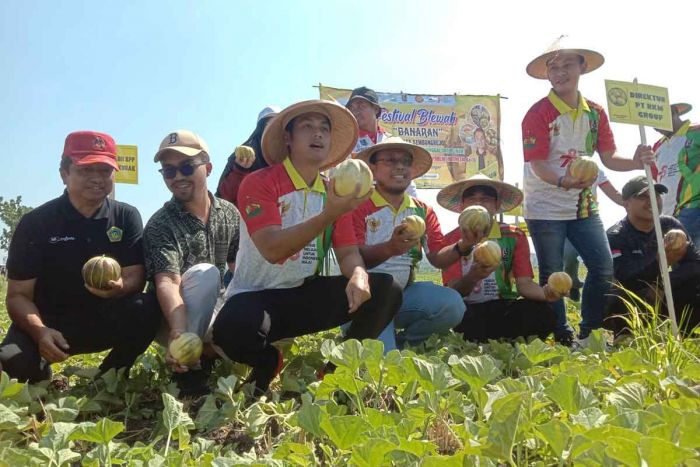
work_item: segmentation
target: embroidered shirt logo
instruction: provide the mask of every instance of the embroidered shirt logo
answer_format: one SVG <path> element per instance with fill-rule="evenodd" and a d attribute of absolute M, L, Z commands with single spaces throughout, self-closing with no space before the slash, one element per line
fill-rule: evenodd
<path fill-rule="evenodd" d="M 108 238 L 111 243 L 119 242 L 122 240 L 123 234 L 123 230 L 115 226 L 113 226 L 109 229 L 108 229 L 106 233 Z"/>
<path fill-rule="evenodd" d="M 523 139 L 523 144 L 525 149 L 529 150 L 534 148 L 536 144 L 536 139 L 534 136 L 530 136 Z"/>
<path fill-rule="evenodd" d="M 245 208 L 246 215 L 250 218 L 256 217 L 262 213 L 262 208 L 259 204 L 255 203 L 250 203 L 252 204 L 248 204 Z"/>
<path fill-rule="evenodd" d="M 279 207 L 280 209 L 280 216 L 283 217 L 286 215 L 289 210 L 291 206 L 290 203 L 286 202 L 281 202 Z"/>
<path fill-rule="evenodd" d="M 367 222 L 368 227 L 370 231 L 370 232 L 375 233 L 377 232 L 381 224 L 381 219 L 369 218 Z"/>
<path fill-rule="evenodd" d="M 62 242 L 72 241 L 76 240 L 76 238 L 71 236 L 62 236 L 64 237 L 57 236 L 53 236 L 49 238 L 49 243 L 54 244 Z"/>

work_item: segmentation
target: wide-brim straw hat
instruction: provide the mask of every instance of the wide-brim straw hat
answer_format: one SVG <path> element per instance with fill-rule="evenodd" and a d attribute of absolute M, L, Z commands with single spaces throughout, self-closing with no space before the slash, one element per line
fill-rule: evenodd
<path fill-rule="evenodd" d="M 458 213 L 462 213 L 462 197 L 465 190 L 477 186 L 485 186 L 493 188 L 497 193 L 497 213 L 509 211 L 521 204 L 523 197 L 522 191 L 516 187 L 507 183 L 492 179 L 482 174 L 477 174 L 465 180 L 455 182 L 441 189 L 437 196 L 437 200 L 440 205 L 446 209 Z"/>
<path fill-rule="evenodd" d="M 547 64 L 557 56 L 563 53 L 571 53 L 579 55 L 583 57 L 586 63 L 586 67 L 582 74 L 591 72 L 602 66 L 605 60 L 602 54 L 592 50 L 583 48 L 571 47 L 566 36 L 561 36 L 543 53 L 529 63 L 526 68 L 526 72 L 531 76 L 538 79 L 548 79 L 547 72 Z"/>
<path fill-rule="evenodd" d="M 691 111 L 693 107 L 692 106 L 691 104 L 685 103 L 675 103 L 671 105 L 672 110 L 676 112 L 678 116 L 681 116 Z"/>
<path fill-rule="evenodd" d="M 308 100 L 291 105 L 272 118 L 266 127 L 262 137 L 262 150 L 263 156 L 268 165 L 272 165 L 280 163 L 289 156 L 289 149 L 285 141 L 285 129 L 291 120 L 306 113 L 318 113 L 324 115 L 329 119 L 331 128 L 330 147 L 327 161 L 320 170 L 325 170 L 334 166 L 349 156 L 357 143 L 359 131 L 358 124 L 351 112 L 341 105 L 335 102 L 326 100 Z"/>
<path fill-rule="evenodd" d="M 423 175 L 431 169 L 433 161 L 429 152 L 420 146 L 406 142 L 401 137 L 390 137 L 353 155 L 354 158 L 362 160 L 369 165 L 371 156 L 380 151 L 390 149 L 398 149 L 407 152 L 412 155 L 413 161 L 411 167 L 411 179 L 417 178 Z"/>

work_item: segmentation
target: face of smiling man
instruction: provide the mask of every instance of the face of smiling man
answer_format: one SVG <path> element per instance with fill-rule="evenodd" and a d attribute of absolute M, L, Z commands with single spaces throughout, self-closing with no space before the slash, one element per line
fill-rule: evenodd
<path fill-rule="evenodd" d="M 373 173 L 376 183 L 377 189 L 382 192 L 398 195 L 404 192 L 411 182 L 411 176 L 413 161 L 413 157 L 409 152 L 398 149 L 386 149 L 377 152 L 370 158 L 370 167 Z"/>
<path fill-rule="evenodd" d="M 547 72 L 548 78 L 556 94 L 560 96 L 565 96 L 578 91 L 578 84 L 580 76 L 585 70 L 585 62 L 580 55 L 572 53 L 560 53 L 548 62 L 547 67 Z"/>
<path fill-rule="evenodd" d="M 206 179 L 209 171 L 211 170 L 211 164 L 202 162 L 201 156 L 191 157 L 175 151 L 168 151 L 161 156 L 160 161 L 163 168 L 170 167 L 178 168 L 174 178 L 163 177 L 166 185 L 176 199 L 184 203 L 192 201 L 197 193 L 207 191 Z M 188 176 L 184 175 L 179 169 L 188 164 L 193 167 L 193 173 Z"/>

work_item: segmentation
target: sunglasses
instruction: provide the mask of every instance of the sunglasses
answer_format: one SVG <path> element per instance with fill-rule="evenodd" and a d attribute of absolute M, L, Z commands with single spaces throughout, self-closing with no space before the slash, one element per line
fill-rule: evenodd
<path fill-rule="evenodd" d="M 207 164 L 207 162 L 188 162 L 184 163 L 179 166 L 167 165 L 162 167 L 159 171 L 165 179 L 172 179 L 176 177 L 178 170 L 183 176 L 188 177 L 193 175 L 197 167 Z"/>

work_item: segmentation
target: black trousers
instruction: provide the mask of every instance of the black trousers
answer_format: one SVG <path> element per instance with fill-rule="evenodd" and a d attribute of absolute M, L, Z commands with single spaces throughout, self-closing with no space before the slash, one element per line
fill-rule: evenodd
<path fill-rule="evenodd" d="M 697 283 L 687 282 L 681 285 L 672 283 L 672 293 L 675 312 L 682 334 L 689 334 L 696 327 L 700 325 L 700 279 Z M 622 299 L 635 303 L 623 290 L 614 287 L 606 302 L 605 319 L 605 327 L 617 335 L 629 331 L 626 323 L 621 316 L 626 316 L 630 313 Z M 661 315 L 667 318 L 668 314 L 664 296 L 662 304 L 659 310 Z M 641 297 L 645 290 L 641 288 L 627 288 Z"/>
<path fill-rule="evenodd" d="M 162 315 L 154 294 L 140 294 L 114 299 L 104 300 L 104 306 L 98 309 L 78 310 L 74 313 L 59 315 L 49 313 L 41 315 L 45 325 L 61 332 L 70 346 L 67 352 L 71 355 L 91 353 L 112 349 L 100 366 L 100 370 L 125 368 L 129 370 L 138 356 L 144 352 L 153 340 L 162 319 Z M 13 323 L 0 346 L 0 361 L 4 370 L 12 377 L 21 381 L 35 382 L 50 378 L 51 373 L 49 364 L 41 358 L 37 343 L 26 333 Z"/>
<path fill-rule="evenodd" d="M 333 328 L 350 321 L 351 325 L 345 337 L 359 339 L 376 338 L 393 318 L 402 304 L 402 289 L 388 273 L 369 273 L 369 280 L 372 297 L 353 313 L 348 313 L 348 303 L 345 291 L 348 279 L 343 276 L 316 277 L 295 288 L 287 289 L 272 289 L 238 294 L 230 298 L 219 313 L 213 325 L 213 340 L 226 354 L 230 359 L 255 367 L 267 364 L 271 353 L 277 354 L 270 344 L 281 339 L 301 336 Z"/>
<path fill-rule="evenodd" d="M 462 321 L 453 331 L 463 333 L 465 340 L 483 342 L 492 339 L 514 339 L 519 337 L 537 336 L 543 340 L 554 331 L 556 324 L 556 316 L 551 303 L 524 299 L 513 300 L 501 299 L 474 304 L 467 304 L 467 308 Z"/>

